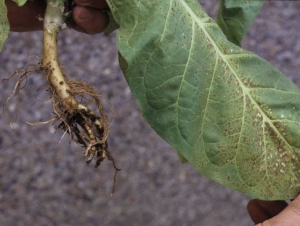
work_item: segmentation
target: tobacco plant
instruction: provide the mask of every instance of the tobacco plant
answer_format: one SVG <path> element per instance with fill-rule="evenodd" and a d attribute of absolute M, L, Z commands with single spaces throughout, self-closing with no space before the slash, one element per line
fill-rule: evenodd
<path fill-rule="evenodd" d="M 210 18 L 196 0 L 107 0 L 110 10 L 111 22 L 110 31 L 119 27 L 117 35 L 117 45 L 119 52 L 119 61 L 129 86 L 137 101 L 145 118 L 155 131 L 176 150 L 182 160 L 190 162 L 199 172 L 228 187 L 254 197 L 267 200 L 284 199 L 291 199 L 297 196 L 300 190 L 300 141 L 299 137 L 300 127 L 300 93 L 298 88 L 271 64 L 254 54 L 241 48 L 241 42 L 263 4 L 263 0 L 250 1 L 246 0 L 220 0 L 217 22 Z M 96 155 L 97 166 L 106 156 L 115 163 L 107 148 L 107 118 L 104 114 L 100 99 L 91 85 L 70 79 L 62 72 L 58 61 L 56 41 L 58 32 L 64 27 L 65 12 L 64 8 L 65 0 L 48 0 L 46 13 L 44 17 L 44 52 L 43 61 L 39 67 L 44 73 L 53 94 L 53 107 L 56 120 L 61 120 L 59 127 L 70 134 L 71 138 L 81 146 L 85 147 L 85 155 L 89 163 Z M 5 16 L 5 5 L 0 0 L 0 43 L 5 41 L 9 26 Z M 98 109 L 98 113 L 92 111 L 78 100 L 77 96 L 84 93 L 91 94 Z M 31 73 L 23 73 L 14 91 L 17 92 L 19 83 Z"/>

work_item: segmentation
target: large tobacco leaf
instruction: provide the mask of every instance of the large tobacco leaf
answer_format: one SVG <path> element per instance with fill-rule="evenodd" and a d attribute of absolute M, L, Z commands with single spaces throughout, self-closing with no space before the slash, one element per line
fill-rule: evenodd
<path fill-rule="evenodd" d="M 263 6 L 264 0 L 220 0 L 218 13 L 217 16 L 217 21 L 216 21 L 229 41 L 241 47 L 241 42 L 243 38 L 247 33 L 253 22 L 260 11 L 261 7 Z"/>
<path fill-rule="evenodd" d="M 8 37 L 9 29 L 9 25 L 7 17 L 7 10 L 5 4 L 5 0 L 0 0 L 0 51 L 2 50 L 3 44 L 7 38 Z"/>
<path fill-rule="evenodd" d="M 120 64 L 132 91 L 142 110 L 144 116 L 154 130 L 196 168 L 205 175 L 226 186 L 257 198 L 268 200 L 294 198 L 299 192 L 300 163 L 299 159 L 300 147 L 300 92 L 296 86 L 269 63 L 255 55 L 229 42 L 216 23 L 209 17 L 196 0 L 108 0 L 109 5 L 116 20 L 121 25 L 117 37 L 117 42 L 120 54 Z"/>

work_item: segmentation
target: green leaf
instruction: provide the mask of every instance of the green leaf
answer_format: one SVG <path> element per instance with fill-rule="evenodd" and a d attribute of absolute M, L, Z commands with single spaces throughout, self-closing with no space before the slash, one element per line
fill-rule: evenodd
<path fill-rule="evenodd" d="M 241 46 L 241 42 L 243 38 L 247 33 L 253 22 L 260 11 L 260 10 L 263 5 L 264 1 L 262 0 L 220 0 L 220 3 L 217 18 L 217 22 L 223 32 L 226 36 L 228 40 L 237 45 Z"/>
<path fill-rule="evenodd" d="M 18 6 L 22 6 L 28 1 L 26 0 L 11 0 L 14 1 Z"/>
<path fill-rule="evenodd" d="M 5 0 L 0 0 L 0 50 L 1 52 L 4 43 L 8 36 L 9 30 L 9 23 L 7 17 L 7 11 L 5 3 Z"/>
<path fill-rule="evenodd" d="M 116 20 L 120 25 L 117 40 L 120 56 L 120 64 L 130 87 L 141 108 L 144 117 L 158 134 L 171 145 L 200 172 L 226 186 L 254 197 L 267 200 L 291 199 L 299 195 L 300 159 L 300 92 L 296 86 L 269 63 L 255 55 L 229 42 L 216 23 L 209 17 L 196 0 L 108 0 L 109 5 Z"/>
<path fill-rule="evenodd" d="M 104 34 L 108 36 L 109 35 L 114 31 L 118 29 L 119 27 L 119 25 L 115 20 L 111 12 L 112 11 L 107 11 L 109 12 L 105 12 L 108 14 L 109 18 L 109 23 L 107 27 L 104 32 Z"/>

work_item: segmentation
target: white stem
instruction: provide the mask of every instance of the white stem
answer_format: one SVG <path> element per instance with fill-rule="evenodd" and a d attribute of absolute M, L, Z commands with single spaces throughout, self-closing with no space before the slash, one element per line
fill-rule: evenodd
<path fill-rule="evenodd" d="M 63 8 L 61 5 L 53 3 L 48 3 L 47 6 L 44 21 L 44 46 L 43 61 L 43 65 L 47 72 L 47 78 L 50 84 L 54 89 L 56 93 L 62 100 L 64 105 L 68 108 L 66 105 L 77 105 L 78 103 L 74 97 L 70 93 L 70 87 L 66 82 L 62 72 L 58 61 L 57 46 L 57 37 L 59 32 L 64 24 L 63 13 Z"/>

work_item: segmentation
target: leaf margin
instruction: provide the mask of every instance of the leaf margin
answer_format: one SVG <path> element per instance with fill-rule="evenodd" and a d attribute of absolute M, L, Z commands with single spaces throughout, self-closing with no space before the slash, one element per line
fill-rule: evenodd
<path fill-rule="evenodd" d="M 147 100 L 144 95 L 144 91 L 139 90 L 137 87 L 141 86 L 143 82 L 141 77 L 136 75 L 135 79 L 133 75 L 134 74 L 128 75 L 130 68 L 134 62 L 135 57 L 127 51 L 119 47 L 121 42 L 125 42 L 129 43 L 129 41 L 123 39 L 126 39 L 124 33 L 127 28 L 122 27 L 123 20 L 129 19 L 120 15 L 114 14 L 116 10 L 124 4 L 116 0 L 110 0 L 111 4 L 111 8 L 116 20 L 117 21 L 121 22 L 121 27 L 118 33 L 117 40 L 121 57 L 120 65 L 122 69 L 125 74 L 126 79 L 133 93 L 143 112 L 143 115 L 148 122 L 151 126 L 160 136 L 174 147 L 184 158 L 189 160 L 194 166 L 196 168 L 203 174 L 203 168 L 211 167 L 213 170 L 206 170 L 206 175 L 224 185 L 224 178 L 226 178 L 226 173 L 232 173 L 235 169 L 226 168 L 222 169 L 218 169 L 212 165 L 208 165 L 204 162 L 196 162 L 200 159 L 199 155 L 197 158 L 188 156 L 184 149 L 188 147 L 184 143 L 180 143 L 179 144 L 175 137 L 179 135 L 174 135 L 173 133 L 174 137 L 165 134 L 165 131 L 155 125 L 155 121 L 157 121 L 157 115 L 153 115 L 149 109 L 151 110 L 147 104 Z M 264 186 L 260 192 L 255 191 L 255 189 L 249 186 L 247 191 L 242 191 L 242 192 L 254 197 L 267 200 L 282 199 L 290 199 L 295 197 L 300 191 L 299 187 L 295 188 L 292 192 L 281 191 L 275 192 L 270 191 L 271 186 Z M 212 20 L 203 15 L 203 8 L 196 8 L 196 1 L 192 0 L 180 0 L 176 1 L 177 2 L 183 2 L 191 6 L 190 8 L 194 13 L 197 17 L 201 18 L 203 23 L 207 23 Z M 290 80 L 287 85 L 293 90 L 297 90 L 298 96 L 299 90 Z M 138 44 L 140 45 L 147 46 L 147 44 L 151 38 L 147 38 L 149 39 L 144 42 L 138 39 L 137 42 L 142 42 Z M 224 51 L 230 50 L 230 48 L 221 45 L 220 49 Z M 231 47 L 234 49 L 240 50 L 238 47 L 232 44 Z M 263 59 L 260 61 L 267 65 L 271 65 Z M 162 118 L 160 123 L 164 123 L 164 120 L 168 121 L 167 118 Z M 236 178 L 233 178 L 231 182 L 232 184 L 236 183 Z M 281 74 L 278 70 L 274 68 L 274 73 Z M 226 186 L 238 190 L 234 185 Z M 252 82 L 248 81 L 244 81 L 249 85 Z M 273 194 L 269 196 L 266 196 L 267 193 Z M 129 1 L 133 7 L 133 1 Z M 136 26 L 139 22 L 134 22 Z M 278 111 L 277 114 L 277 119 L 279 118 Z M 284 79 L 287 81 L 285 77 L 279 79 Z M 158 4 L 155 0 L 151 2 L 154 2 Z M 198 164 L 202 164 L 201 168 Z M 281 185 L 282 183 L 280 180 L 279 182 Z M 135 58 L 141 58 L 140 56 Z M 147 5 L 145 2 L 145 7 Z M 136 10 L 135 8 L 132 12 Z M 265 109 L 266 112 L 268 109 Z"/>

